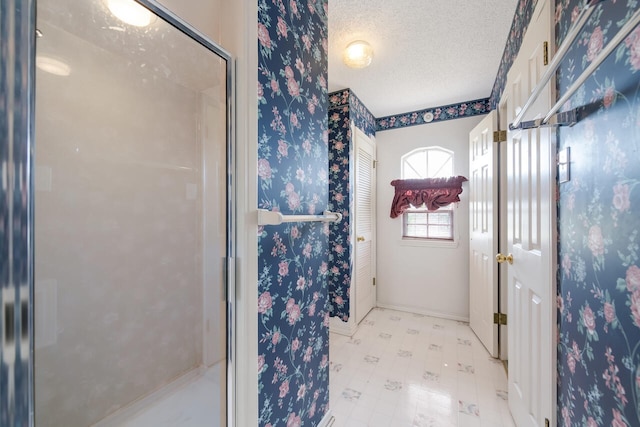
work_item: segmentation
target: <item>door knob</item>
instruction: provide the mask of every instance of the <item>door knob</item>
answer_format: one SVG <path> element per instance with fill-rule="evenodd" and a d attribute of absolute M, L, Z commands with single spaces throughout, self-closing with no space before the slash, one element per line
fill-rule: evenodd
<path fill-rule="evenodd" d="M 361 236 L 358 236 L 357 238 L 357 242 L 364 242 L 365 240 L 365 238 Z"/>
<path fill-rule="evenodd" d="M 498 263 L 502 263 L 507 262 L 510 264 L 513 264 L 513 255 L 511 254 L 509 254 L 506 256 L 500 253 L 499 252 L 496 256 L 496 260 Z"/>

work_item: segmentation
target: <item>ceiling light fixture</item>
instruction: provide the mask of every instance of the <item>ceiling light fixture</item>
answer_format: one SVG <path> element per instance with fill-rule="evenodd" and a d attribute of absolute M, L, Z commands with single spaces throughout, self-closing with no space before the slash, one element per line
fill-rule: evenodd
<path fill-rule="evenodd" d="M 47 56 L 41 55 L 36 56 L 36 66 L 43 71 L 52 74 L 65 77 L 70 75 L 71 71 L 71 67 L 66 63 L 60 60 Z"/>
<path fill-rule="evenodd" d="M 365 41 L 358 40 L 350 43 L 346 48 L 343 55 L 343 60 L 346 65 L 351 68 L 363 68 L 368 66 L 371 64 L 373 57 L 373 50 L 370 44 Z"/>
<path fill-rule="evenodd" d="M 133 0 L 107 0 L 107 5 L 112 14 L 124 22 L 131 25 L 139 27 L 144 27 L 150 25 L 153 21 L 155 17 L 150 11 Z"/>

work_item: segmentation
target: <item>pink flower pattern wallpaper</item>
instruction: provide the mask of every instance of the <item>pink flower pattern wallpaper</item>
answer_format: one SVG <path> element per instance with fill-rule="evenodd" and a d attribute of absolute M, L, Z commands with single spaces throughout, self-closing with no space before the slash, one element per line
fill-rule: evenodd
<path fill-rule="evenodd" d="M 571 99 L 565 109 L 577 108 L 585 118 L 571 128 L 559 128 L 559 150 L 570 148 L 571 180 L 559 185 L 558 308 L 558 426 L 640 426 L 640 185 L 640 40 L 640 28 L 636 28 L 595 72 Z M 636 0 L 603 1 L 596 9 L 561 66 L 558 75 L 558 88 L 561 95 L 594 59 L 638 7 Z M 560 0 L 556 6 L 556 32 L 559 44 L 578 15 L 583 2 L 578 0 Z"/>
<path fill-rule="evenodd" d="M 381 131 L 431 123 L 461 118 L 487 114 L 491 111 L 491 104 L 488 98 L 474 100 L 425 109 L 407 113 L 383 117 L 376 119 L 376 130 Z M 425 120 L 425 114 L 427 114 L 429 120 Z"/>
<path fill-rule="evenodd" d="M 592 76 L 565 107 L 580 109 L 585 117 L 574 127 L 559 129 L 558 149 L 571 148 L 571 181 L 558 185 L 558 426 L 639 426 L 640 418 L 640 189 L 640 29 L 636 29 Z M 259 112 L 259 207 L 291 213 L 318 213 L 327 208 L 348 211 L 350 127 L 353 109 L 363 112 L 361 101 L 354 108 L 349 90 L 332 94 L 327 106 L 326 60 L 327 38 L 327 1 L 259 0 L 258 33 L 259 65 L 258 88 Z M 328 316 L 348 317 L 348 290 L 350 263 L 347 222 L 335 230 L 327 225 L 298 224 L 262 227 L 259 231 L 259 297 L 258 304 L 260 340 L 258 359 L 260 426 L 290 426 L 317 425 L 328 409 Z M 558 89 L 561 94 L 593 60 L 620 27 L 639 6 L 637 0 L 613 0 L 600 4 L 558 72 Z M 537 1 L 523 0 L 518 3 L 510 35 L 490 99 L 481 101 L 494 108 Z M 560 43 L 584 2 L 577 0 L 559 0 L 556 9 L 556 43 Z M 378 119 L 374 129 L 367 114 L 362 126 L 366 133 L 421 123 L 416 111 L 414 117 L 402 115 Z M 330 302 L 327 296 L 327 285 L 331 290 Z"/>
<path fill-rule="evenodd" d="M 327 0 L 258 0 L 258 74 L 257 89 L 259 113 L 258 170 L 259 187 L 258 207 L 288 214 L 320 214 L 327 208 L 328 186 Z M 327 294 L 328 268 L 327 260 L 329 227 L 327 223 L 311 222 L 259 227 L 258 234 L 258 348 L 257 363 L 259 390 L 259 425 L 264 427 L 281 426 L 293 427 L 318 425 L 328 410 L 329 400 L 329 361 L 328 340 L 329 315 Z"/>
<path fill-rule="evenodd" d="M 353 153 L 353 145 L 350 127 L 351 123 L 369 136 L 375 136 L 375 118 L 355 94 L 350 89 L 329 93 L 329 210 L 342 213 L 344 219 L 339 223 L 330 225 L 329 252 L 328 256 L 329 264 L 329 292 L 330 316 L 337 317 L 346 322 L 349 318 L 350 312 L 350 288 L 352 276 L 352 225 L 351 216 L 354 200 L 352 196 L 353 184 L 353 164 L 351 160 Z"/>

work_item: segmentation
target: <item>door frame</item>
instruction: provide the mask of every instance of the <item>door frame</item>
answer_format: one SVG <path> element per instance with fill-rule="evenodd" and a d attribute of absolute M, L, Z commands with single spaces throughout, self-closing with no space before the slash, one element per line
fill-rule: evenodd
<path fill-rule="evenodd" d="M 508 242 L 507 235 L 508 230 L 507 221 L 508 208 L 507 205 L 507 172 L 506 168 L 507 150 L 507 146 L 506 141 L 499 144 L 498 163 L 498 194 L 499 216 L 500 220 L 497 226 L 498 244 L 498 250 L 500 253 L 507 252 L 507 246 Z M 498 268 L 498 313 L 507 313 L 508 299 L 507 273 L 505 268 Z M 498 326 L 498 358 L 503 361 L 508 361 L 508 324 L 502 324 Z M 505 131 L 508 129 L 507 108 L 507 96 L 502 96 L 498 105 L 498 128 Z"/>
<path fill-rule="evenodd" d="M 8 166 L 2 171 L 6 186 L 1 188 L 0 214 L 6 230 L 0 243 L 0 250 L 10 262 L 3 266 L 0 278 L 1 333 L 0 350 L 0 378 L 12 378 L 10 384 L 0 383 L 0 424 L 35 426 L 34 347 L 34 253 L 33 236 L 34 218 L 33 163 L 35 123 L 36 0 L 7 0 L 0 3 L 0 45 L 2 52 L 9 52 L 1 59 L 7 71 L 7 78 L 0 81 L 6 99 L 0 110 L 0 129 L 4 140 L 0 148 L 0 159 Z M 215 42 L 155 0 L 135 0 L 166 22 L 225 61 L 226 71 L 226 109 L 225 113 L 227 158 L 226 189 L 227 200 L 226 219 L 227 234 L 225 268 L 225 285 L 227 326 L 226 409 L 227 426 L 236 425 L 236 380 L 235 369 L 237 364 L 235 332 L 237 328 L 235 313 L 236 301 L 235 242 L 237 238 L 237 206 L 235 122 L 235 68 L 232 55 Z M 4 298 L 11 293 L 15 298 Z"/>

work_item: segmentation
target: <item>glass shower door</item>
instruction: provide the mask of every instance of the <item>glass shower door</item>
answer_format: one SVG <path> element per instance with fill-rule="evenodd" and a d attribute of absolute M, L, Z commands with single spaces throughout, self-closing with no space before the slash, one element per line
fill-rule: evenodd
<path fill-rule="evenodd" d="M 229 248 L 227 171 L 228 129 L 227 61 L 219 54 L 131 0 L 39 0 L 37 6 L 35 166 L 34 170 L 35 242 L 35 418 L 37 427 L 134 426 L 220 426 L 225 424 L 227 335 L 224 268 Z"/>

